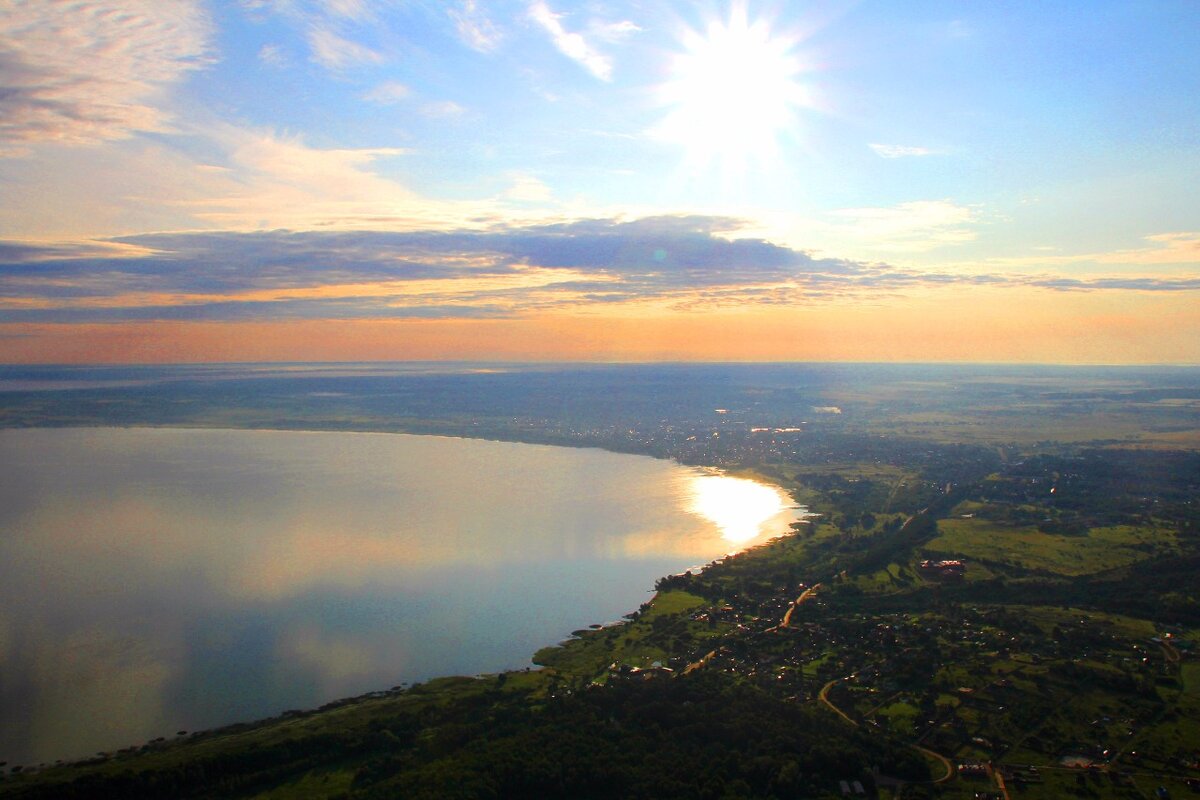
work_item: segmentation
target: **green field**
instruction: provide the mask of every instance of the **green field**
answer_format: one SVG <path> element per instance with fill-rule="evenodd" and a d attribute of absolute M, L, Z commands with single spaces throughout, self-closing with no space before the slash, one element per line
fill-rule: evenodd
<path fill-rule="evenodd" d="M 945 557 L 959 556 L 991 563 L 1009 565 L 1026 570 L 1055 573 L 1066 576 L 1078 576 L 1119 568 L 1148 558 L 1158 550 L 1173 550 L 1173 538 L 1164 530 L 1151 527 L 1114 526 L 1093 529 L 1083 537 L 1044 533 L 1032 527 L 1013 527 L 975 518 L 967 519 L 957 518 L 938 520 L 939 535 L 924 547 L 930 556 Z"/>

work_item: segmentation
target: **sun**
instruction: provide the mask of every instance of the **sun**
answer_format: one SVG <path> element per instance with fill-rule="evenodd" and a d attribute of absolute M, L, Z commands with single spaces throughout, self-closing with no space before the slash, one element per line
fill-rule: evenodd
<path fill-rule="evenodd" d="M 670 110 L 657 131 L 663 138 L 683 145 L 691 161 L 703 163 L 719 162 L 726 171 L 741 172 L 756 161 L 765 163 L 776 155 L 780 138 L 794 129 L 798 109 L 812 104 L 805 88 L 799 81 L 803 63 L 794 51 L 796 40 L 773 34 L 765 20 L 749 21 L 745 5 L 733 5 L 727 22 L 711 21 L 704 34 L 688 29 L 683 38 L 683 50 L 673 60 L 670 78 L 660 88 L 660 101 Z"/>

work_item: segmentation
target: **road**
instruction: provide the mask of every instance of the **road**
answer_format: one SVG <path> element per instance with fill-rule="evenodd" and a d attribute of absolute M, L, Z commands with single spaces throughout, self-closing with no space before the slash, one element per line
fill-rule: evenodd
<path fill-rule="evenodd" d="M 697 661 L 689 664 L 685 668 L 682 672 L 684 676 L 703 666 L 717 653 L 717 650 L 712 650 Z"/>
<path fill-rule="evenodd" d="M 954 767 L 948 758 L 936 752 L 923 747 L 919 745 L 914 744 L 910 746 L 917 751 L 940 762 L 946 771 L 941 777 L 931 781 L 928 783 L 937 784 L 945 783 L 954 777 Z"/>
<path fill-rule="evenodd" d="M 916 744 L 911 744 L 912 748 L 926 756 L 937 760 L 943 767 L 945 771 L 941 777 L 924 783 L 935 784 L 940 784 L 950 781 L 955 775 L 953 764 L 945 756 Z M 858 723 L 830 701 L 828 697 L 829 690 L 842 679 L 835 679 L 826 683 L 819 692 L 818 697 L 820 702 L 853 726 L 858 727 Z"/>
<path fill-rule="evenodd" d="M 858 727 L 858 723 L 831 702 L 828 698 L 828 693 L 831 688 L 842 679 L 835 679 L 826 683 L 819 692 L 818 696 L 819 702 L 823 704 L 841 717 L 853 726 Z"/>
<path fill-rule="evenodd" d="M 988 766 L 988 773 L 995 781 L 997 786 L 1001 793 L 1003 800 L 1011 800 L 1004 778 L 1000 771 L 994 769 L 990 763 Z"/>
<path fill-rule="evenodd" d="M 782 621 L 778 627 L 785 628 L 789 626 L 792 613 L 795 609 L 809 600 L 813 597 L 822 584 L 818 583 L 803 592 L 794 602 L 785 614 Z"/>

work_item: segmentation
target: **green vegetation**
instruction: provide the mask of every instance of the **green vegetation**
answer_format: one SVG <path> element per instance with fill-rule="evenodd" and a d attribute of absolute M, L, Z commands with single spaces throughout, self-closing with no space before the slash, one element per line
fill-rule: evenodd
<path fill-rule="evenodd" d="M 10 423 L 131 420 L 165 392 L 175 398 L 172 423 L 226 422 L 422 430 L 610 447 L 741 470 L 776 482 L 820 516 L 774 542 L 658 583 L 656 597 L 618 625 L 584 630 L 534 656 L 541 669 L 477 678 L 451 678 L 345 701 L 322 709 L 147 745 L 87 763 L 4 775 L 0 796 L 19 798 L 128 797 L 335 798 L 411 797 L 842 797 L 841 780 L 879 798 L 1132 798 L 1188 796 L 1200 787 L 1200 458 L 1192 398 L 1200 395 L 1192 373 L 1096 374 L 1075 381 L 1056 371 L 988 378 L 968 371 L 949 382 L 939 367 L 920 378 L 879 366 L 805 394 L 781 372 L 710 369 L 702 381 L 682 367 L 676 384 L 631 367 L 620 370 L 623 407 L 591 401 L 606 371 L 574 373 L 561 391 L 539 378 L 431 376 L 421 394 L 402 382 L 318 409 L 288 393 L 248 394 L 225 406 L 176 386 L 98 399 L 94 391 L 58 399 L 27 393 L 7 407 Z M 808 409 L 834 404 L 845 413 L 815 418 Z"/>
<path fill-rule="evenodd" d="M 1046 533 L 1031 527 L 1010 527 L 982 519 L 945 519 L 938 522 L 939 535 L 924 547 L 930 558 L 966 557 L 973 560 L 1068 576 L 1078 576 L 1119 568 L 1150 557 L 1158 551 L 1168 554 L 1174 551 L 1170 534 L 1160 528 L 1136 528 L 1132 526 L 1117 526 L 1093 529 L 1081 536 Z"/>
<path fill-rule="evenodd" d="M 681 591 L 662 591 L 641 610 L 630 615 L 628 624 L 592 630 L 576 631 L 576 637 L 560 645 L 541 649 L 533 657 L 534 663 L 553 668 L 554 674 L 577 682 L 593 680 L 600 682 L 607 680 L 609 666 L 614 663 L 642 669 L 670 660 L 673 654 L 693 649 L 705 641 L 718 637 L 729 626 L 704 624 L 690 619 L 691 612 L 705 605 L 703 598 Z"/>

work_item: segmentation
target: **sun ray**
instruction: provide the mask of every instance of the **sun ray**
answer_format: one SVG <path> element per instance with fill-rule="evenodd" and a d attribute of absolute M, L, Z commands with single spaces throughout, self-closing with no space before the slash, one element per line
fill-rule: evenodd
<path fill-rule="evenodd" d="M 673 60 L 670 79 L 660 87 L 660 101 L 669 110 L 656 131 L 661 138 L 681 144 L 694 168 L 717 164 L 725 173 L 740 174 L 756 164 L 765 164 L 777 155 L 780 138 L 795 128 L 798 110 L 812 105 L 809 91 L 798 79 L 804 68 L 796 49 L 796 39 L 773 33 L 766 19 L 750 20 L 744 4 L 734 4 L 727 21 L 711 21 L 703 34 L 689 29 L 682 38 L 683 49 Z"/>

